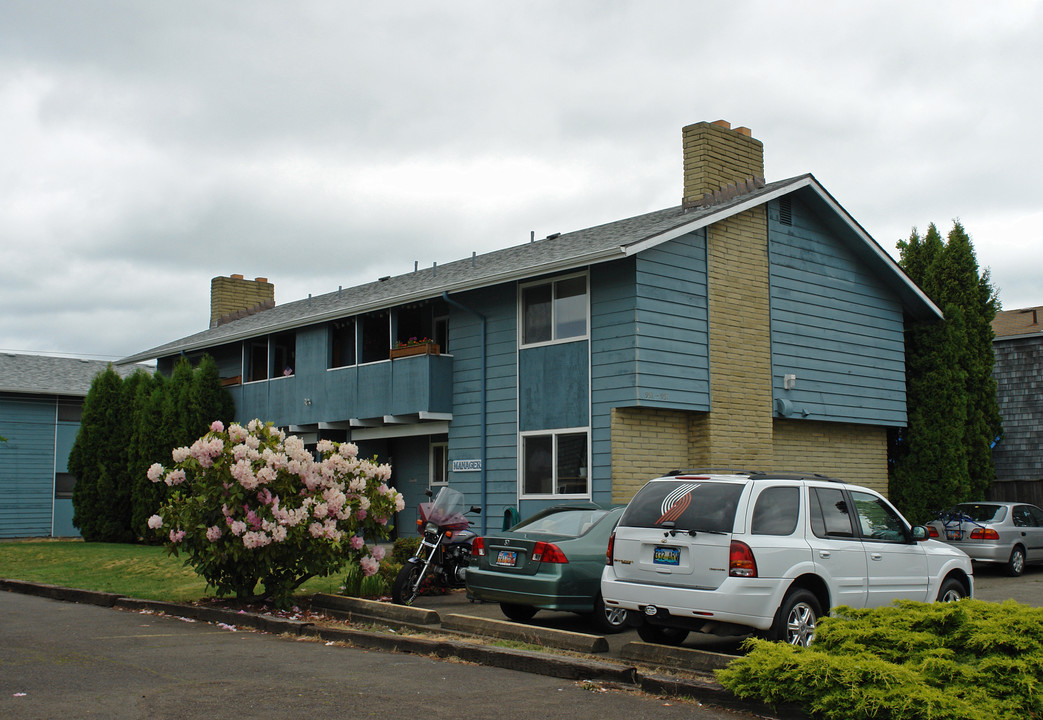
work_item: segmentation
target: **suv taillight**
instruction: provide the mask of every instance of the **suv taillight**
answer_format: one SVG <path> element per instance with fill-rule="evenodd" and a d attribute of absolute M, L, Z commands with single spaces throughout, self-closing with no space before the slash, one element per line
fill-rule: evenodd
<path fill-rule="evenodd" d="M 730 546 L 729 569 L 729 575 L 733 577 L 753 578 L 757 578 L 757 568 L 754 556 L 750 547 L 741 541 L 732 540 Z"/>
<path fill-rule="evenodd" d="M 614 555 L 614 548 L 615 532 L 612 532 L 609 539 L 606 552 L 606 565 L 611 566 L 613 565 Z"/>
<path fill-rule="evenodd" d="M 484 557 L 486 553 L 484 545 L 484 538 L 479 536 L 474 539 L 472 545 L 472 554 L 478 557 Z"/>

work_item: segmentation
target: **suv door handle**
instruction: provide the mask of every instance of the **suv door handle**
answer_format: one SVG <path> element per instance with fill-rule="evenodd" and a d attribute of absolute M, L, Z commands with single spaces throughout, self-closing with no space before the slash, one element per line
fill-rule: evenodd
<path fill-rule="evenodd" d="M 820 550 L 819 553 L 820 558 L 827 559 L 831 557 L 831 555 L 830 551 L 826 550 Z"/>
<path fill-rule="evenodd" d="M 881 553 L 875 553 L 875 552 L 870 554 L 871 558 L 876 561 L 880 561 L 883 557 Z"/>

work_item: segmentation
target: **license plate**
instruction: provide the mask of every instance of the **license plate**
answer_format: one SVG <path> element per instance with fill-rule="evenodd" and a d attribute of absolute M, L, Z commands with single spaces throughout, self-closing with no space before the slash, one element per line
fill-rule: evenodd
<path fill-rule="evenodd" d="M 494 564 L 498 566 L 514 567 L 516 565 L 517 557 L 517 551 L 512 551 L 500 550 L 498 553 Z"/>
<path fill-rule="evenodd" d="M 653 564 L 679 566 L 680 552 L 679 548 L 669 547 L 655 547 L 653 554 Z"/>
<path fill-rule="evenodd" d="M 946 539 L 950 541 L 958 541 L 962 539 L 962 531 L 959 529 L 946 529 Z"/>

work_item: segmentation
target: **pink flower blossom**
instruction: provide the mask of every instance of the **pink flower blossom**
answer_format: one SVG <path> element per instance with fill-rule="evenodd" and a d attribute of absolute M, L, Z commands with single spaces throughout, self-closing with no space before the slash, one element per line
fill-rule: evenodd
<path fill-rule="evenodd" d="M 162 479 L 164 471 L 164 469 L 162 465 L 158 463 L 153 463 L 149 468 L 147 472 L 147 476 L 150 481 L 154 483 Z"/>
<path fill-rule="evenodd" d="M 367 516 L 367 511 L 364 509 L 360 509 L 356 512 L 356 516 L 359 521 L 365 520 Z"/>
<path fill-rule="evenodd" d="M 163 527 L 163 519 L 158 515 L 152 515 L 147 522 L 149 528 L 154 530 Z"/>
<path fill-rule="evenodd" d="M 350 547 L 354 550 L 358 550 L 362 548 L 364 544 L 364 540 L 362 536 L 355 535 L 350 540 Z"/>
<path fill-rule="evenodd" d="M 379 570 L 379 562 L 370 557 L 364 557 L 358 562 L 365 576 L 372 576 Z"/>
<path fill-rule="evenodd" d="M 371 548 L 371 555 L 374 559 L 378 561 L 382 561 L 385 557 L 386 551 L 384 547 L 379 545 L 377 545 Z"/>
<path fill-rule="evenodd" d="M 206 532 L 206 536 L 209 541 L 213 543 L 217 541 L 221 537 L 223 533 L 220 527 L 215 525 L 208 528 Z"/>
<path fill-rule="evenodd" d="M 223 424 L 220 420 L 216 420 L 211 423 L 210 428 L 211 431 L 217 433 L 221 432 L 225 429 Z"/>
<path fill-rule="evenodd" d="M 344 443 L 341 443 L 338 449 L 340 455 L 346 458 L 353 458 L 357 456 L 358 450 L 358 446 L 353 443 L 348 442 Z"/>
<path fill-rule="evenodd" d="M 184 538 L 186 534 L 184 530 L 178 530 L 170 529 L 169 536 L 170 542 L 175 543 L 179 543 Z"/>
<path fill-rule="evenodd" d="M 240 536 L 247 530 L 247 526 L 245 522 L 239 520 L 235 520 L 230 523 L 230 528 L 232 533 L 236 536 Z"/>
<path fill-rule="evenodd" d="M 173 486 L 178 485 L 185 481 L 186 477 L 185 471 L 181 469 L 175 469 L 167 473 L 164 482 L 169 486 Z"/>
<path fill-rule="evenodd" d="M 180 463 L 189 457 L 190 453 L 190 449 L 187 447 L 180 447 L 172 449 L 172 458 L 175 463 Z"/>

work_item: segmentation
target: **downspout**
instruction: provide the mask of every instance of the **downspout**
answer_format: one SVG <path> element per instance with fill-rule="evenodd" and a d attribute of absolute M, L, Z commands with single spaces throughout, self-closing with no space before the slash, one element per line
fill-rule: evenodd
<path fill-rule="evenodd" d="M 448 304 L 478 317 L 481 322 L 480 344 L 481 354 L 480 422 L 481 427 L 480 438 L 480 457 L 481 461 L 480 480 L 481 499 L 480 503 L 482 508 L 481 519 L 481 534 L 486 536 L 488 515 L 487 500 L 486 461 L 487 447 L 486 410 L 486 317 L 480 313 L 450 298 L 446 290 L 441 296 Z"/>

